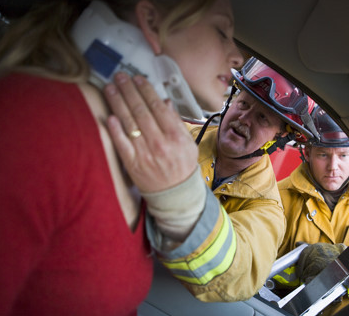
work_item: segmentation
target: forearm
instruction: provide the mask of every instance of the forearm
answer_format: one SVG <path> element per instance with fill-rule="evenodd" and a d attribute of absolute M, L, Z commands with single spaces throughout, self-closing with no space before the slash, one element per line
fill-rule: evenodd
<path fill-rule="evenodd" d="M 180 242 L 184 241 L 191 231 L 201 214 L 205 206 L 206 194 L 206 187 L 201 177 L 200 168 L 198 167 L 194 173 L 185 181 L 181 184 L 177 186 L 162 192 L 142 194 L 147 203 L 149 213 L 153 216 L 157 227 L 163 236 L 176 242 Z"/>
<path fill-rule="evenodd" d="M 149 220 L 147 223 L 148 236 L 153 248 L 157 251 L 160 261 L 173 273 L 175 277 L 189 284 L 202 285 L 208 284 L 213 278 L 224 273 L 231 265 L 233 261 L 236 249 L 236 236 L 231 222 L 227 214 L 213 194 L 210 189 L 206 187 L 206 193 L 205 205 L 201 215 L 194 227 L 184 242 L 180 244 L 177 248 L 170 250 L 164 249 L 162 236 L 157 233 L 157 228 L 154 220 Z"/>
<path fill-rule="evenodd" d="M 165 251 L 161 249 L 159 241 L 154 233 L 154 227 L 148 221 L 148 232 L 153 247 L 157 252 L 160 260 L 173 273 L 175 277 L 181 280 L 191 293 L 201 300 L 209 302 L 218 301 L 233 301 L 246 300 L 256 294 L 265 281 L 276 257 L 277 251 L 283 237 L 285 228 L 285 220 L 282 210 L 275 202 L 267 201 L 254 205 L 252 209 L 238 211 L 228 215 L 211 192 L 207 192 L 205 208 L 200 218 L 189 236 L 179 247 L 171 251 Z"/>

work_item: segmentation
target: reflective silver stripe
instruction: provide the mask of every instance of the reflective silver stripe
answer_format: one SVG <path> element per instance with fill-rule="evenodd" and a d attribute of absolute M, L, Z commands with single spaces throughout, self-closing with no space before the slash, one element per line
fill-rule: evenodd
<path fill-rule="evenodd" d="M 208 237 L 212 231 L 216 224 L 220 214 L 220 205 L 218 201 L 210 189 L 206 187 L 207 192 L 205 208 L 199 220 L 195 226 L 193 230 L 187 238 L 184 243 L 172 251 L 166 252 L 161 251 L 161 245 L 159 245 L 156 239 L 156 231 L 153 226 L 152 221 L 148 218 L 146 223 L 147 227 L 147 231 L 148 237 L 152 246 L 160 255 L 162 257 L 167 260 L 172 260 L 188 256 L 202 244 Z"/>
<path fill-rule="evenodd" d="M 222 227 L 218 233 L 212 244 L 197 256 L 188 261 L 184 260 L 182 261 L 170 262 L 164 261 L 163 264 L 178 278 L 187 282 L 197 284 L 205 284 L 212 280 L 215 277 L 225 272 L 230 267 L 234 257 L 236 249 L 236 236 L 230 219 L 223 207 L 222 207 L 221 211 L 224 219 Z"/>

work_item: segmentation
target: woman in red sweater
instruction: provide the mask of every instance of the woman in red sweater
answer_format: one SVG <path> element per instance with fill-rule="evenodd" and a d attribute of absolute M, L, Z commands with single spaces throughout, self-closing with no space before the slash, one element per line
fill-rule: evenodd
<path fill-rule="evenodd" d="M 105 125 L 109 112 L 100 90 L 88 82 L 90 68 L 70 37 L 71 27 L 84 9 L 72 1 L 49 1 L 30 12 L 8 30 L 0 44 L 0 149 L 0 315 L 85 315 L 135 315 L 138 304 L 145 298 L 152 280 L 152 263 L 150 247 L 145 236 L 145 203 L 138 190 L 142 192 L 148 205 L 154 205 L 165 214 L 171 208 L 170 218 L 177 218 L 174 228 L 169 229 L 170 220 L 159 217 L 158 225 L 175 233 L 170 236 L 179 242 L 185 240 L 201 214 L 207 194 L 197 162 L 197 148 L 183 127 L 181 119 L 164 102 L 158 101 L 158 113 L 162 114 L 157 123 L 164 137 L 158 137 L 154 146 L 153 156 L 145 156 L 144 161 L 154 166 L 152 177 L 130 180 L 124 170 L 113 147 Z M 232 24 L 217 18 L 209 19 L 210 14 L 219 8 L 210 1 L 116 1 L 105 1 L 112 12 L 140 28 L 155 54 L 174 52 L 172 57 L 182 66 L 192 56 L 190 68 L 184 74 L 190 85 L 193 68 L 200 69 L 205 58 L 198 58 L 197 43 L 183 54 L 174 48 L 184 45 L 175 40 L 177 35 L 194 27 L 195 35 L 201 30 L 203 38 L 207 35 L 221 43 L 216 52 L 223 52 L 217 59 L 205 76 L 216 79 L 193 92 L 204 101 L 208 84 L 213 86 L 205 108 L 210 109 L 226 88 L 227 75 L 231 66 L 241 66 L 242 58 L 232 41 Z M 174 188 L 180 198 L 169 207 L 158 194 Z M 137 126 L 129 122 L 130 141 L 142 142 Z M 173 43 L 165 41 L 166 45 L 161 42 L 168 34 L 172 34 Z M 194 205 L 186 215 L 180 212 L 187 209 L 187 205 Z M 121 74 L 118 78 L 120 85 L 126 78 Z M 221 4 L 228 5 L 228 0 L 216 0 Z M 209 51 L 200 46 L 202 54 Z"/>

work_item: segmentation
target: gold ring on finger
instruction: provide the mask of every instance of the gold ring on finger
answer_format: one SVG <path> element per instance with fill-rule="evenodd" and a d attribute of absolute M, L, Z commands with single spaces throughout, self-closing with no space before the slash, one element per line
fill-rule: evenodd
<path fill-rule="evenodd" d="M 142 132 L 138 129 L 131 131 L 129 135 L 129 137 L 130 139 L 134 139 L 140 137 L 142 133 L 140 133 Z"/>

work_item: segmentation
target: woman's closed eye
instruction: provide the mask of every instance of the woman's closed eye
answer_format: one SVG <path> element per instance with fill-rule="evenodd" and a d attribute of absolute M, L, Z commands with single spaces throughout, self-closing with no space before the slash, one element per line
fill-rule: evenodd
<path fill-rule="evenodd" d="M 222 38 L 226 40 L 227 38 L 228 40 L 228 35 L 220 28 L 217 27 L 216 29 L 218 33 Z"/>

